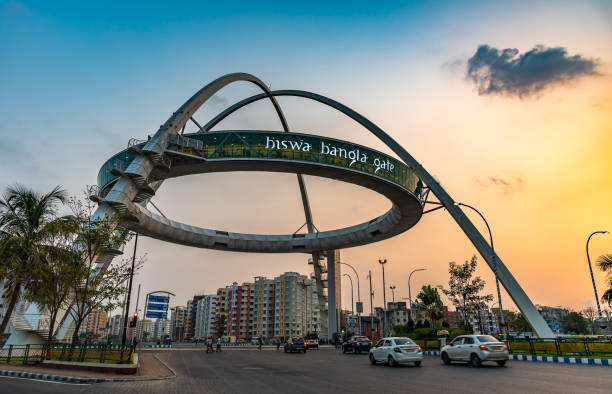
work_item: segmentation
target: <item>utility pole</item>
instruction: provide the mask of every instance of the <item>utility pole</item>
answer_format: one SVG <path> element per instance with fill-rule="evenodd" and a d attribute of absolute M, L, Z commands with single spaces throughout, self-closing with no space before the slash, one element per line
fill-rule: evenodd
<path fill-rule="evenodd" d="M 138 287 L 137 297 L 135 311 L 134 316 L 137 316 L 138 314 L 139 296 L 140 296 L 141 284 L 139 284 Z M 136 335 L 133 335 L 133 339 L 135 340 L 138 333 L 137 327 L 137 323 L 134 328 Z M 144 330 L 143 322 L 141 322 L 141 326 Z M 138 337 L 138 340 L 141 340 L 141 337 Z"/>
<path fill-rule="evenodd" d="M 383 285 L 383 311 L 384 315 L 383 322 L 383 335 L 387 337 L 387 311 L 386 300 L 385 279 L 384 266 L 387 262 L 387 259 L 381 260 L 379 258 L 379 264 L 381 264 L 382 268 L 382 273 L 383 279 L 382 277 Z"/>
<path fill-rule="evenodd" d="M 372 283 L 371 270 L 369 270 L 368 279 L 369 277 L 370 296 L 371 316 L 371 323 L 370 332 L 371 330 L 372 339 L 374 339 L 374 323 L 373 304 L 373 299 L 374 293 L 372 289 Z"/>
<path fill-rule="evenodd" d="M 126 342 L 127 327 L 128 323 L 129 308 L 131 296 L 133 277 L 134 273 L 136 253 L 137 249 L 138 233 L 136 233 L 134 248 L 133 253 L 132 265 L 129 278 L 128 287 L 127 300 L 125 309 L 123 333 L 122 338 L 122 348 L 125 346 Z"/>

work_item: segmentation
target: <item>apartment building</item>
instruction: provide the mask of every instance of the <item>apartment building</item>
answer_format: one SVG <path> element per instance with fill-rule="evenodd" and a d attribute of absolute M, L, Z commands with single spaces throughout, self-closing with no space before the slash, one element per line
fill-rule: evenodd
<path fill-rule="evenodd" d="M 254 277 L 254 295 L 253 318 L 253 326 L 252 337 L 259 337 L 270 338 L 275 336 L 274 328 L 275 320 L 275 280 L 262 277 Z"/>
<path fill-rule="evenodd" d="M 254 284 L 246 282 L 240 285 L 235 281 L 231 286 L 227 286 L 225 294 L 225 314 L 226 318 L 224 335 L 234 337 L 238 340 L 250 340 L 252 336 Z"/>
<path fill-rule="evenodd" d="M 201 296 L 197 301 L 195 309 L 193 324 L 194 328 L 193 337 L 195 339 L 202 340 L 215 335 L 215 317 L 216 313 L 217 297 L 215 294 Z"/>

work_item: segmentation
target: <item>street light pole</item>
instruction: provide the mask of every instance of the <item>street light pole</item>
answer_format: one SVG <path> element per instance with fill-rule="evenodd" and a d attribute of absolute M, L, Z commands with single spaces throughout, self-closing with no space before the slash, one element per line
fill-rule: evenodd
<path fill-rule="evenodd" d="M 427 269 L 421 268 L 417 269 L 416 269 L 410 272 L 408 282 L 409 297 L 409 301 L 410 305 L 409 304 L 410 312 L 410 318 L 413 322 L 414 321 L 413 310 L 412 306 L 411 291 L 411 276 L 416 272 L 420 271 L 424 271 Z"/>
<path fill-rule="evenodd" d="M 383 332 L 384 336 L 387 336 L 387 315 L 386 298 L 385 279 L 384 266 L 387 262 L 387 259 L 381 260 L 379 259 L 378 261 L 380 265 L 381 263 L 382 269 L 383 293 L 383 311 L 384 315 L 383 322 Z"/>
<path fill-rule="evenodd" d="M 359 303 L 361 303 L 360 296 L 360 291 L 359 276 L 357 272 L 353 266 L 347 263 L 343 262 L 339 264 L 345 265 L 352 269 L 356 276 L 357 280 L 358 300 Z M 362 313 L 358 310 L 359 330 L 359 335 L 362 335 L 361 314 Z"/>
<path fill-rule="evenodd" d="M 353 284 L 351 276 L 347 274 L 343 274 L 343 276 L 345 276 L 349 278 L 351 285 L 351 310 L 353 317 L 354 315 L 354 309 L 353 288 Z"/>
<path fill-rule="evenodd" d="M 396 286 L 394 285 L 392 286 L 390 286 L 390 288 L 392 292 L 392 302 L 394 305 L 395 307 L 394 291 L 396 288 Z"/>
<path fill-rule="evenodd" d="M 372 289 L 372 281 L 371 270 L 369 270 L 368 278 L 369 278 L 370 297 L 371 317 L 371 324 L 370 329 L 372 337 L 373 340 L 374 338 L 374 324 L 373 305 L 373 297 L 374 293 Z"/>
<path fill-rule="evenodd" d="M 130 303 L 132 289 L 132 285 L 134 273 L 135 265 L 136 253 L 137 249 L 138 233 L 136 233 L 133 254 L 131 269 L 130 274 L 128 287 L 127 300 L 125 310 L 122 339 L 122 351 L 125 346 L 127 337 L 126 339 L 128 324 L 128 318 Z"/>
<path fill-rule="evenodd" d="M 506 330 L 501 296 L 497 266 L 494 249 L 492 234 L 490 227 L 488 223 L 482 213 L 472 206 L 462 203 L 458 202 L 454 202 L 454 206 L 463 206 L 471 209 L 477 213 L 483 220 L 486 226 L 490 236 L 490 240 L 492 259 L 492 263 L 494 270 L 496 286 L 499 306 L 500 314 L 500 322 L 502 326 L 502 331 L 506 340 Z"/>
<path fill-rule="evenodd" d="M 599 318 L 600 322 L 603 321 L 602 314 L 601 310 L 595 281 L 594 276 L 591 265 L 589 254 L 589 248 L 588 248 L 591 237 L 596 234 L 609 234 L 609 232 L 607 231 L 596 231 L 592 233 L 591 233 L 587 240 L 586 247 L 587 258 L 594 291 L 597 305 Z"/>

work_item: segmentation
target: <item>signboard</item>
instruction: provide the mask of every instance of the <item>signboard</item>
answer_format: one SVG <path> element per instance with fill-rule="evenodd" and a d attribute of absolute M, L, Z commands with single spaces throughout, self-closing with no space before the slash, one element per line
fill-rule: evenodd
<path fill-rule="evenodd" d="M 356 305 L 357 313 L 363 313 L 363 303 L 361 302 L 356 302 Z"/>
<path fill-rule="evenodd" d="M 149 295 L 148 300 L 149 303 L 159 303 L 168 304 L 169 302 L 169 296 L 165 296 Z"/>
<path fill-rule="evenodd" d="M 162 311 L 166 312 L 168 309 L 168 304 L 151 304 L 151 303 L 147 305 L 148 312 L 149 311 Z"/>
<path fill-rule="evenodd" d="M 166 312 L 156 312 L 148 311 L 145 316 L 146 318 L 159 319 L 165 319 L 167 315 Z"/>

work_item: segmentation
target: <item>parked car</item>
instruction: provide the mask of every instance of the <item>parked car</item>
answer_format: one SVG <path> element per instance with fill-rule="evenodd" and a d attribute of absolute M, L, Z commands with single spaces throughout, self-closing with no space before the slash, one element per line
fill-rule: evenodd
<path fill-rule="evenodd" d="M 396 366 L 400 364 L 412 362 L 417 367 L 421 365 L 423 358 L 422 348 L 411 340 L 410 338 L 400 337 L 389 337 L 380 339 L 375 346 L 370 349 L 369 354 L 369 360 L 373 365 L 379 362 L 385 362 L 390 366 Z"/>
<path fill-rule="evenodd" d="M 509 354 L 507 345 L 490 335 L 464 335 L 456 338 L 448 345 L 441 349 L 441 360 L 447 365 L 454 361 L 466 361 L 475 367 L 480 366 L 483 361 L 495 361 L 498 365 L 503 367 L 509 358 Z"/>
<path fill-rule="evenodd" d="M 303 351 L 305 354 L 307 350 L 305 341 L 302 338 L 298 337 L 294 337 L 289 339 L 288 339 L 284 346 L 284 352 L 290 352 L 299 351 L 297 352 Z"/>
<path fill-rule="evenodd" d="M 368 338 L 364 336 L 353 336 L 346 342 L 342 343 L 342 349 L 343 353 L 351 352 L 355 353 L 368 352 L 373 345 L 373 342 Z"/>

